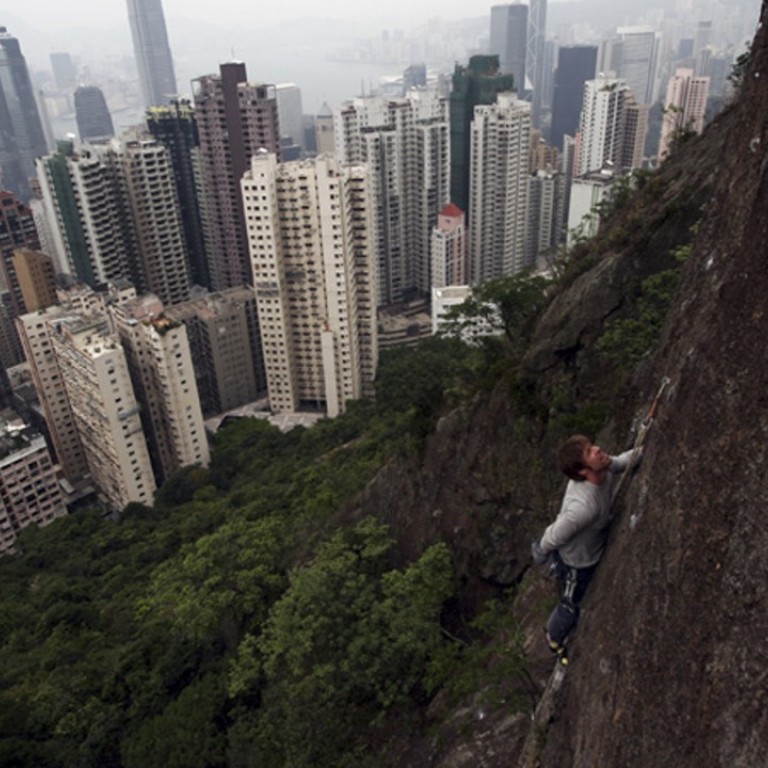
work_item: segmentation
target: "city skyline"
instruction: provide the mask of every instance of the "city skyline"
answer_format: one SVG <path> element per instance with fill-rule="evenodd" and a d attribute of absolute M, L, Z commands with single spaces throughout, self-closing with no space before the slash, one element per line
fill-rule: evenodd
<path fill-rule="evenodd" d="M 654 19 L 633 11 L 620 22 L 584 18 L 569 27 L 559 20 L 544 28 L 546 0 L 484 6 L 483 15 L 451 25 L 435 22 L 432 41 L 389 28 L 363 40 L 338 35 L 332 55 L 320 24 L 311 49 L 315 59 L 342 65 L 352 79 L 366 63 L 386 66 L 399 76 L 379 80 L 380 91 L 356 97 L 346 78 L 347 97 L 322 110 L 333 124 L 334 142 L 317 158 L 312 118 L 303 114 L 302 79 L 290 71 L 303 37 L 252 35 L 263 69 L 233 55 L 214 68 L 212 50 L 232 33 L 223 33 L 205 57 L 194 52 L 208 43 L 205 25 L 189 26 L 182 44 L 164 35 L 162 0 L 127 0 L 119 29 L 135 42 L 99 60 L 69 50 L 49 51 L 32 77 L 46 111 L 66 118 L 76 82 L 105 78 L 105 101 L 134 118 L 134 127 L 107 143 L 63 140 L 39 160 L 37 214 L 59 271 L 90 285 L 93 296 L 76 287 L 73 301 L 105 305 L 98 316 L 60 317 L 45 331 L 61 367 L 63 391 L 42 358 L 30 360 L 40 400 L 72 400 L 70 411 L 45 413 L 63 468 L 85 459 L 88 469 L 68 479 L 79 482 L 91 478 L 112 508 L 144 499 L 176 468 L 195 461 L 200 446 L 173 442 L 187 428 L 193 403 L 196 436 L 203 432 L 202 416 L 242 397 L 264 398 L 271 413 L 321 411 L 336 417 L 351 401 L 371 393 L 380 345 L 402 343 L 427 334 L 408 312 L 429 316 L 430 290 L 456 278 L 471 287 L 544 265 L 571 231 L 597 232 L 596 195 L 607 200 L 619 177 L 656 162 L 646 150 L 649 111 L 671 67 L 685 65 L 723 81 L 746 21 L 712 22 L 724 0 L 710 0 L 689 15 L 691 0 L 672 0 L 675 9 Z M 595 39 L 599 76 L 584 80 L 579 130 L 548 146 L 556 51 L 581 38 Z M 105 366 L 125 372 L 126 387 L 112 393 L 128 412 L 108 408 L 109 393 L 72 384 L 82 369 L 92 378 Z M 27 358 L 43 343 L 40 318 L 26 313 L 18 321 Z M 144 449 L 110 433 L 140 407 Z M 452 238 L 465 225 L 461 249 L 432 237 L 439 212 L 453 214 Z M 226 317 L 215 333 L 232 329 L 242 351 L 211 342 L 211 319 Z M 176 101 L 172 59 L 181 63 L 193 99 Z M 68 456 L 61 440 L 69 419 L 75 419 L 82 451 Z M 405 91 L 406 61 L 420 59 L 422 90 Z M 98 432 L 84 403 L 98 401 L 107 442 L 90 438 Z M 228 297 L 216 310 L 200 304 L 204 288 Z M 226 375 L 250 366 L 241 392 L 227 386 Z M 141 128 L 142 104 L 160 104 L 170 97 L 174 105 L 150 108 L 147 129 Z M 154 61 L 162 59 L 168 77 L 150 84 Z M 123 455 L 135 448 L 141 451 L 125 475 Z M 102 92 L 95 85 L 76 88 L 75 93 Z M 216 380 L 199 374 L 216 365 Z M 180 317 L 162 314 L 175 304 Z M 528 10 L 541 20 L 531 28 Z M 600 0 L 578 0 L 584 9 Z M 187 386 L 200 378 L 202 391 Z M 127 307 L 129 290 L 137 303 Z"/>

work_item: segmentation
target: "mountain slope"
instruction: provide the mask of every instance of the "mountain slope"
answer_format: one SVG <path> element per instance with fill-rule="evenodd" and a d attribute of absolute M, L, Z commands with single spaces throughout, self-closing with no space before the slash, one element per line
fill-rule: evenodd
<path fill-rule="evenodd" d="M 768 581 L 765 448 L 768 436 L 766 353 L 768 277 L 765 261 L 768 196 L 768 107 L 766 30 L 760 26 L 739 98 L 703 135 L 688 142 L 613 217 L 600 238 L 579 247 L 555 297 L 541 319 L 519 374 L 468 407 L 442 419 L 419 464 L 393 465 L 368 487 L 362 508 L 393 524 L 403 558 L 413 558 L 430 540 L 450 543 L 462 585 L 459 612 L 470 612 L 501 587 L 518 587 L 513 610 L 522 623 L 532 682 L 540 692 L 552 667 L 543 646 L 541 627 L 555 586 L 528 568 L 527 542 L 554 516 L 563 484 L 552 459 L 555 443 L 570 431 L 591 431 L 607 449 L 622 450 L 664 376 L 670 380 L 639 471 L 620 507 L 608 550 L 591 589 L 573 647 L 573 662 L 549 723 L 535 734 L 535 755 L 520 753 L 529 722 L 504 705 L 481 708 L 482 690 L 466 698 L 457 710 L 438 699 L 427 717 L 431 733 L 380 765 L 420 764 L 440 767 L 537 765 L 546 768 L 609 766 L 763 766 L 768 742 L 768 657 L 762 639 L 768 631 Z M 654 337 L 654 356 L 622 355 L 621 343 L 607 354 L 605 337 L 624 326 Z M 680 286 L 664 324 L 662 311 L 648 321 L 649 280 L 676 282 Z M 497 657 L 505 654 L 504 638 L 497 641 Z"/>
<path fill-rule="evenodd" d="M 658 359 L 650 378 L 670 377 L 672 384 L 638 475 L 589 599 L 560 721 L 552 726 L 540 761 L 543 766 L 763 766 L 768 742 L 768 652 L 762 639 L 768 634 L 768 581 L 765 447 L 768 440 L 768 361 L 766 357 L 768 276 L 765 253 L 768 200 L 768 116 L 766 4 L 738 105 L 728 117 L 728 138 L 718 165 L 714 192 L 685 273 L 681 296 L 668 318 Z"/>

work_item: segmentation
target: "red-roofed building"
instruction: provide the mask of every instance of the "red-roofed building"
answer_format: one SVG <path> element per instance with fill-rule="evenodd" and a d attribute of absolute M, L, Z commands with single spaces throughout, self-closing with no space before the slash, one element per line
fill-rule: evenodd
<path fill-rule="evenodd" d="M 439 212 L 437 224 L 433 229 L 431 241 L 431 283 L 433 288 L 441 288 L 451 285 L 466 285 L 467 271 L 467 232 L 465 214 L 455 203 L 449 203 Z"/>

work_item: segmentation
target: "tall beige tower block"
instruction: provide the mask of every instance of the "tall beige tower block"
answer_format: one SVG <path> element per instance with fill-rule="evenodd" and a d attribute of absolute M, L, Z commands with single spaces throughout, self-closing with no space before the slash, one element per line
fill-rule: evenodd
<path fill-rule="evenodd" d="M 517 98 L 513 92 L 498 93 L 496 104 L 476 106 L 471 128 L 470 192 L 469 283 L 476 285 L 489 280 L 513 275 L 526 267 L 526 252 L 529 188 L 529 164 L 532 122 L 530 104 Z"/>
<path fill-rule="evenodd" d="M 60 319 L 52 326 L 50 337 L 74 420 L 93 481 L 100 489 L 107 505 L 118 511 L 131 502 L 152 504 L 155 483 L 149 453 L 140 418 L 139 407 L 130 378 L 126 357 L 117 337 L 110 333 L 103 315 L 71 315 Z"/>
<path fill-rule="evenodd" d="M 153 295 L 149 294 L 111 309 L 120 340 L 125 350 L 135 390 L 145 412 L 144 427 L 154 460 L 156 475 L 161 482 L 184 466 L 198 464 L 207 467 L 210 457 L 186 327 L 181 321 L 164 316 L 162 303 Z"/>
<path fill-rule="evenodd" d="M 669 80 L 663 107 L 663 114 L 659 150 L 659 158 L 664 159 L 670 152 L 678 135 L 688 131 L 698 134 L 703 130 L 710 85 L 710 77 L 696 77 L 692 69 L 678 68 L 675 73 Z"/>
<path fill-rule="evenodd" d="M 242 183 L 244 204 L 271 411 L 294 412 L 306 409 L 322 409 L 331 417 L 343 412 L 346 402 L 371 393 L 377 355 L 375 303 L 376 290 L 373 248 L 373 224 L 368 176 L 365 167 L 344 165 L 330 157 L 279 164 L 275 155 L 264 152 L 255 155 Z"/>

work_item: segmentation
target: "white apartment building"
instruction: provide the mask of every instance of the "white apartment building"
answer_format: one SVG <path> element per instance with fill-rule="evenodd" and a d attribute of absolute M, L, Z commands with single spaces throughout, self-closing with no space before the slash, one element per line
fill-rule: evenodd
<path fill-rule="evenodd" d="M 659 149 L 659 158 L 663 159 L 670 153 L 676 134 L 681 131 L 691 131 L 698 134 L 702 132 L 710 86 L 710 77 L 695 77 L 693 69 L 678 68 L 669 81 L 663 106 L 664 108 Z"/>
<path fill-rule="evenodd" d="M 167 148 L 159 141 L 146 138 L 135 138 L 113 143 L 124 183 L 125 201 L 130 210 L 135 240 L 132 244 L 134 267 L 131 276 L 138 293 L 152 292 L 164 303 L 170 305 L 185 301 L 189 298 L 190 276 L 180 208 L 173 170 Z"/>
<path fill-rule="evenodd" d="M 578 164 L 575 175 L 580 176 L 609 167 L 617 173 L 630 171 L 641 166 L 648 123 L 648 107 L 638 103 L 626 82 L 622 79 L 601 76 L 585 83 L 584 96 L 579 135 Z"/>
<path fill-rule="evenodd" d="M 99 293 L 81 285 L 58 293 L 61 304 L 20 317 L 17 323 L 51 438 L 65 478 L 74 486 L 87 478 L 100 488 L 110 508 L 119 509 L 131 500 L 150 504 L 155 485 L 183 466 L 209 463 L 209 452 L 186 327 L 180 319 L 166 316 L 160 299 L 150 294 L 138 299 L 134 288 L 124 280 Z"/>
<path fill-rule="evenodd" d="M 580 238 L 589 238 L 598 233 L 600 223 L 599 212 L 599 205 L 610 198 L 616 178 L 610 171 L 598 171 L 573 179 L 570 190 L 569 213 L 567 225 L 567 245 L 570 246 Z"/>
<path fill-rule="evenodd" d="M 152 291 L 168 304 L 187 300 L 189 293 L 190 280 L 178 198 L 168 151 L 162 143 L 146 138 L 127 137 L 104 144 L 79 144 L 61 142 L 59 151 L 38 160 L 37 164 L 50 240 L 55 250 L 56 263 L 66 266 L 65 271 L 92 287 L 121 279 L 129 279 L 140 293 Z"/>
<path fill-rule="evenodd" d="M 56 469 L 43 437 L 39 435 L 27 438 L 19 434 L 13 434 L 5 423 L 3 433 L 0 437 L 0 554 L 13 552 L 18 533 L 30 524 L 45 526 L 58 517 L 66 514 L 66 508 L 56 476 Z"/>
<path fill-rule="evenodd" d="M 530 104 L 519 100 L 513 92 L 498 94 L 496 105 L 476 106 L 471 128 L 470 187 L 469 279 L 471 285 L 514 274 L 528 266 L 526 258 L 529 188 L 529 163 L 532 125 Z"/>
<path fill-rule="evenodd" d="M 378 288 L 378 305 L 396 303 L 415 295 L 428 296 L 430 287 L 430 246 L 431 232 L 439 211 L 450 201 L 450 171 L 448 101 L 436 92 L 412 89 L 405 98 L 361 97 L 347 102 L 334 113 L 334 137 L 337 157 L 344 163 L 369 165 L 372 184 Z"/>
<path fill-rule="evenodd" d="M 143 422 L 158 482 L 162 482 L 182 467 L 195 464 L 205 466 L 209 464 L 210 457 L 186 327 L 182 322 L 165 316 L 162 304 L 154 295 L 149 294 L 110 310 L 117 326 L 118 334 L 126 354 L 135 391 L 143 409 Z"/>
<path fill-rule="evenodd" d="M 51 341 L 51 328 L 69 313 L 61 307 L 57 306 L 24 315 L 15 320 L 26 359 L 29 364 L 33 380 L 43 412 L 51 442 L 64 477 L 73 485 L 88 474 L 88 465 L 65 386 L 62 372 Z"/>
<path fill-rule="evenodd" d="M 447 333 L 447 323 L 446 316 L 453 308 L 462 304 L 468 299 L 472 297 L 472 288 L 467 285 L 453 285 L 440 288 L 433 286 L 431 298 L 432 334 Z M 498 313 L 493 308 L 489 307 L 490 312 L 487 318 L 476 317 L 472 324 L 462 329 L 460 335 L 463 340 L 471 344 L 484 336 L 501 334 L 499 321 L 494 328 L 490 318 L 498 322 Z"/>
<path fill-rule="evenodd" d="M 114 510 L 120 510 L 132 501 L 151 505 L 155 484 L 150 458 L 125 354 L 116 336 L 109 332 L 104 315 L 72 315 L 57 320 L 51 327 L 52 348 L 57 359 L 77 430 L 79 434 L 93 482 L 98 486 L 107 505 Z"/>
<path fill-rule="evenodd" d="M 364 168 L 344 165 L 330 157 L 279 164 L 275 155 L 265 152 L 254 156 L 242 186 L 270 407 L 274 413 L 293 412 L 308 408 L 323 409 L 331 417 L 343 412 L 347 401 L 371 393 L 377 355 L 372 210 L 367 172 Z"/>
<path fill-rule="evenodd" d="M 446 314 L 454 307 L 460 305 L 470 297 L 472 292 L 469 285 L 454 284 L 453 285 L 437 286 L 433 286 L 431 296 L 432 335 L 436 335 L 444 327 Z"/>
<path fill-rule="evenodd" d="M 83 144 L 75 146 L 73 142 L 61 142 L 59 152 L 37 159 L 37 167 L 46 215 L 53 241 L 57 250 L 56 261 L 66 267 L 66 271 L 92 286 L 117 278 L 131 276 L 129 247 L 124 238 L 129 214 L 116 192 L 115 172 L 111 171 L 108 146 Z"/>

